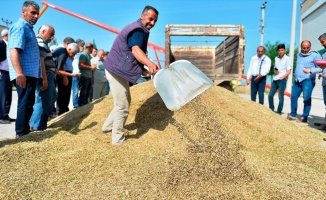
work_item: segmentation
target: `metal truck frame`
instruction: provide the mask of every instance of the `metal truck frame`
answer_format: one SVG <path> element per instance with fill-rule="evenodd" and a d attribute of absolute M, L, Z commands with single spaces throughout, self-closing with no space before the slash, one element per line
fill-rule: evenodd
<path fill-rule="evenodd" d="M 170 24 L 166 25 L 165 32 L 166 39 L 165 42 L 165 66 L 167 67 L 174 61 L 182 59 L 190 61 L 208 76 L 213 81 L 215 85 L 230 85 L 230 81 L 235 80 L 241 80 L 244 67 L 244 48 L 245 46 L 244 29 L 243 25 L 200 25 Z M 216 46 L 173 46 L 171 43 L 171 36 L 223 36 L 227 38 Z"/>

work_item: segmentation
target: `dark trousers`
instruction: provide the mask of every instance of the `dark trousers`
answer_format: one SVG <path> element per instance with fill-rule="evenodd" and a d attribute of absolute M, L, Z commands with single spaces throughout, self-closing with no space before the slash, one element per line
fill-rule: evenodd
<path fill-rule="evenodd" d="M 9 72 L 4 70 L 0 70 L 1 75 L 0 82 L 0 119 L 8 118 L 9 116 L 10 109 L 12 100 L 12 81 L 10 81 Z"/>
<path fill-rule="evenodd" d="M 251 85 L 251 100 L 256 102 L 256 98 L 257 92 L 259 97 L 259 102 L 260 104 L 264 104 L 264 94 L 266 82 L 266 76 L 264 76 L 259 79 L 255 81 L 256 76 L 252 76 Z"/>
<path fill-rule="evenodd" d="M 79 89 L 80 91 L 78 101 L 79 106 L 81 106 L 86 105 L 89 101 L 90 92 L 91 82 L 91 78 L 84 77 L 80 77 L 79 82 Z"/>
<path fill-rule="evenodd" d="M 17 85 L 15 79 L 13 82 L 15 85 L 17 90 L 18 98 L 17 115 L 15 127 L 16 133 L 17 135 L 22 136 L 28 134 L 30 131 L 29 121 L 33 112 L 33 106 L 35 102 L 35 92 L 36 88 L 37 78 L 31 77 L 26 76 L 26 88 L 21 88 L 21 87 Z"/>
<path fill-rule="evenodd" d="M 69 82 L 68 85 L 65 86 L 63 83 L 63 77 L 57 75 L 56 81 L 57 81 L 58 92 L 57 99 L 58 115 L 60 115 L 64 113 L 69 111 L 69 105 L 71 92 L 72 84 L 72 77 L 67 77 Z"/>

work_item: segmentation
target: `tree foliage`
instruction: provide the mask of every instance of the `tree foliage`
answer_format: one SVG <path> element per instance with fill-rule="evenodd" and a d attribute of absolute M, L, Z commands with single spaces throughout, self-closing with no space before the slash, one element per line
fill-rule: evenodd
<path fill-rule="evenodd" d="M 93 42 L 93 47 L 97 49 L 97 46 L 95 42 L 95 39 L 94 38 L 92 44 Z"/>

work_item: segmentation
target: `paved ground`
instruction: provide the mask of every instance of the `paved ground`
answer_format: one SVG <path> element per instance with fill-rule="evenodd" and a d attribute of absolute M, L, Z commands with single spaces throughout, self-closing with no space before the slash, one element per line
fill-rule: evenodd
<path fill-rule="evenodd" d="M 0 139 L 3 138 L 14 138 L 16 137 L 15 130 L 15 122 L 14 122 L 10 124 L 0 124 Z M 17 93 L 18 92 L 14 91 L 12 93 L 12 102 L 10 111 L 9 116 L 9 117 L 14 118 L 16 119 L 17 113 Z M 70 111 L 73 107 L 72 103 L 70 103 L 69 107 Z"/>
<path fill-rule="evenodd" d="M 324 121 L 325 111 L 325 107 L 322 99 L 313 99 L 312 102 L 313 106 L 308 120 L 308 124 L 310 127 L 318 129 L 322 127 L 319 126 L 315 126 L 314 123 L 316 122 L 320 122 Z M 12 124 L 5 124 L 7 125 L 0 124 L 0 138 L 15 138 L 15 123 L 10 123 Z M 17 92 L 13 90 L 13 99 L 9 116 L 12 118 L 16 118 L 17 113 Z M 290 99 L 287 97 L 285 97 L 284 107 L 282 116 L 287 117 L 287 115 L 290 111 Z M 299 99 L 299 105 L 298 114 L 302 114 L 303 104 L 302 99 Z M 239 96 L 245 99 L 250 99 L 250 96 L 247 94 L 239 94 Z M 279 105 L 278 104 L 278 98 L 276 94 L 274 99 L 275 103 L 275 106 Z M 268 106 L 268 100 L 266 95 L 265 97 L 265 106 L 269 107 Z M 69 105 L 70 109 L 72 108 L 72 105 Z"/>

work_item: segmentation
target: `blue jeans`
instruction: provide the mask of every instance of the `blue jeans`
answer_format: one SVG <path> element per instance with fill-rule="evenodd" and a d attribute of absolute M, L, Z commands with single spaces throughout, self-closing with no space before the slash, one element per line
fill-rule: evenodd
<path fill-rule="evenodd" d="M 108 95 L 110 92 L 110 86 L 108 80 L 106 83 L 106 93 L 104 94 Z"/>
<path fill-rule="evenodd" d="M 73 107 L 76 108 L 79 106 L 78 103 L 78 93 L 79 77 L 72 77 L 72 95 Z"/>
<path fill-rule="evenodd" d="M 273 112 L 274 110 L 274 96 L 276 92 L 277 88 L 279 91 L 278 95 L 279 99 L 279 102 L 277 110 L 277 113 L 282 113 L 282 111 L 284 103 L 284 93 L 286 88 L 287 80 L 288 79 L 284 79 L 282 80 L 277 80 L 272 82 L 271 88 L 268 97 L 269 103 L 269 107 Z"/>
<path fill-rule="evenodd" d="M 137 84 L 149 81 L 150 80 L 152 79 L 149 77 L 139 77 L 137 81 L 136 82 Z"/>
<path fill-rule="evenodd" d="M 12 81 L 10 81 L 9 72 L 4 70 L 0 70 L 1 75 L 0 82 L 0 119 L 8 118 L 9 116 L 10 109 L 12 100 Z"/>
<path fill-rule="evenodd" d="M 28 134 L 30 131 L 29 121 L 33 112 L 33 106 L 35 102 L 35 91 L 37 82 L 37 78 L 31 77 L 26 76 L 26 86 L 25 88 L 21 88 L 21 87 L 17 85 L 15 80 L 13 80 L 14 85 L 15 84 L 18 96 L 17 114 L 15 127 L 16 133 L 18 136 L 22 136 Z"/>
<path fill-rule="evenodd" d="M 259 79 L 255 81 L 256 76 L 252 76 L 251 85 L 251 100 L 255 102 L 256 102 L 256 98 L 257 92 L 259 97 L 259 102 L 260 104 L 264 104 L 264 96 L 266 80 L 266 76 L 264 76 Z"/>
<path fill-rule="evenodd" d="M 79 82 L 79 90 L 80 90 L 78 102 L 79 106 L 82 106 L 88 104 L 90 95 L 90 89 L 92 85 L 91 84 L 91 78 L 84 77 L 80 77 Z"/>
<path fill-rule="evenodd" d="M 326 85 L 324 86 L 323 87 L 323 97 L 325 108 L 326 106 Z M 326 114 L 326 113 L 325 112 L 325 114 Z"/>
<path fill-rule="evenodd" d="M 47 128 L 47 124 L 48 118 L 51 114 L 53 109 L 53 105 L 56 99 L 55 92 L 54 94 L 55 88 L 55 74 L 51 72 L 48 72 L 47 75 L 48 83 L 48 87 L 43 91 L 40 90 L 42 86 L 42 80 L 41 78 L 37 80 L 36 93 L 36 101 L 34 106 L 34 110 L 32 116 L 30 120 L 30 126 L 37 130 L 44 130 Z"/>
<path fill-rule="evenodd" d="M 292 87 L 291 102 L 291 111 L 290 115 L 293 117 L 297 117 L 298 99 L 300 96 L 302 92 L 303 94 L 303 104 L 304 102 L 303 115 L 302 113 L 301 117 L 307 119 L 309 115 L 311 108 L 311 97 L 313 89 L 315 85 L 315 79 L 306 79 L 299 83 L 300 82 L 296 81 L 294 82 Z"/>

